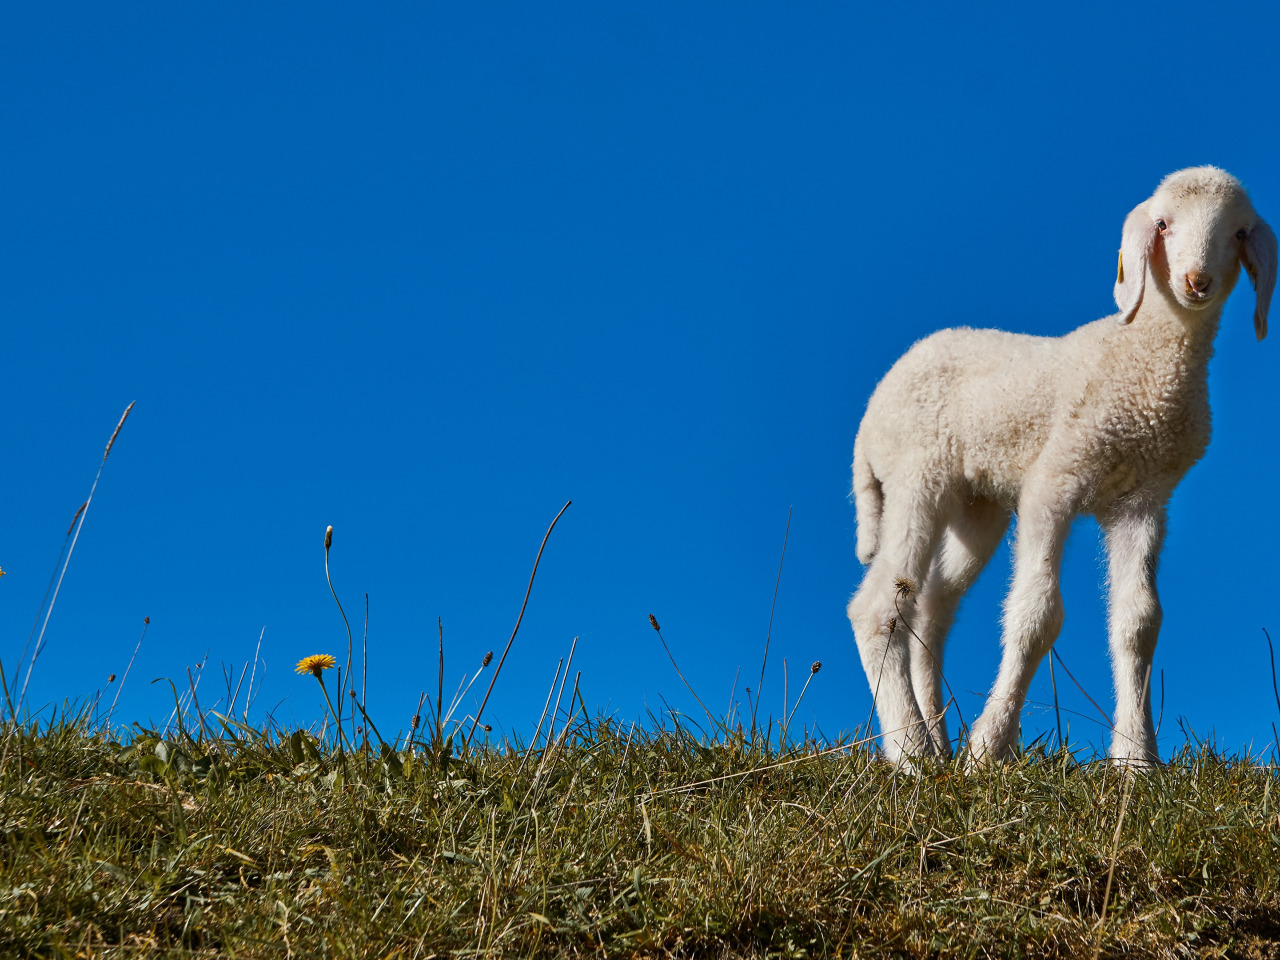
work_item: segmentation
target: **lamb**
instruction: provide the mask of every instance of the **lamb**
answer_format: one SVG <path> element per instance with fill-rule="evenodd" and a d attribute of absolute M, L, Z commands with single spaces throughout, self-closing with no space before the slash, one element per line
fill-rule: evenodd
<path fill-rule="evenodd" d="M 858 558 L 870 567 L 847 608 L 863 667 L 871 685 L 887 759 L 910 768 L 916 758 L 951 756 L 940 678 L 944 644 L 959 601 L 998 547 L 1015 512 L 1018 517 L 1011 584 L 1004 605 L 1001 664 L 993 688 L 969 739 L 969 760 L 979 763 L 1005 758 L 1017 748 L 1020 714 L 1032 675 L 1058 635 L 1064 615 L 1058 576 L 1065 538 L 1076 515 L 1095 515 L 1104 533 L 1108 559 L 1108 629 L 1117 702 L 1110 756 L 1126 766 L 1158 763 L 1149 694 L 1149 673 L 1162 616 L 1155 576 L 1171 492 L 1209 443 L 1208 365 L 1222 309 L 1243 265 L 1256 288 L 1255 331 L 1263 339 L 1278 265 L 1276 235 L 1255 212 L 1241 182 L 1218 168 L 1203 166 L 1174 172 L 1125 219 L 1114 296 L 1120 311 L 1056 338 L 965 328 L 943 330 L 916 343 L 881 380 L 869 402 L 854 444 L 853 474 Z"/>

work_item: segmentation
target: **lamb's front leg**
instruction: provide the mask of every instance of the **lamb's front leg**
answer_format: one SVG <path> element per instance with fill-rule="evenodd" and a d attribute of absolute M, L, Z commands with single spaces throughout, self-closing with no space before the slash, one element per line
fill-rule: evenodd
<path fill-rule="evenodd" d="M 979 763 L 1002 759 L 1014 753 L 1020 733 L 1020 715 L 1031 680 L 1043 656 L 1049 651 L 1061 628 L 1063 611 L 1059 580 L 1062 551 L 1074 511 L 1065 506 L 1066 497 L 1040 496 L 1025 490 L 1019 509 L 1014 555 L 1014 577 L 1005 604 L 1002 642 L 1003 650 L 999 672 L 983 712 L 972 729 L 969 751 L 971 762 Z"/>
<path fill-rule="evenodd" d="M 1102 520 L 1109 560 L 1109 638 L 1116 694 L 1115 728 L 1109 755 L 1120 764 L 1143 766 L 1159 762 L 1151 709 L 1150 672 L 1162 614 L 1156 588 L 1156 567 L 1165 529 L 1164 503 L 1132 502 L 1118 508 Z"/>

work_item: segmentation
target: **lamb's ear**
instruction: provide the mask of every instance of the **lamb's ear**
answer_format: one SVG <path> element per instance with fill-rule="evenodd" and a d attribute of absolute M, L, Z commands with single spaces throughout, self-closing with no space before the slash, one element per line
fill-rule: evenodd
<path fill-rule="evenodd" d="M 1254 322 L 1257 339 L 1261 340 L 1266 336 L 1269 308 L 1277 277 L 1277 237 L 1265 221 L 1258 220 L 1243 244 L 1241 252 L 1241 261 L 1254 285 L 1256 293 L 1256 304 Z"/>
<path fill-rule="evenodd" d="M 1120 310 L 1119 321 L 1124 324 L 1131 323 L 1141 303 L 1144 292 L 1147 264 L 1159 230 L 1149 215 L 1146 202 L 1135 208 L 1127 217 L 1124 224 L 1114 294 L 1115 301 Z"/>

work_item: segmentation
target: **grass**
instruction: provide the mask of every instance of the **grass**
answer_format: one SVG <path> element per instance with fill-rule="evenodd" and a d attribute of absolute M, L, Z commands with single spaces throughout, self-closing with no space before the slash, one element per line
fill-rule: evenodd
<path fill-rule="evenodd" d="M 819 742 L 758 720 L 753 700 L 748 724 L 706 713 L 708 734 L 674 713 L 640 727 L 588 716 L 570 656 L 560 664 L 530 744 L 494 744 L 480 719 L 519 628 L 524 606 L 474 717 L 454 716 L 479 672 L 445 706 L 443 627 L 435 701 L 422 694 L 409 738 L 385 743 L 354 684 L 354 635 L 329 575 L 332 527 L 325 534 L 325 574 L 346 628 L 349 649 L 331 700 L 323 675 L 333 658 L 310 657 L 298 665 L 320 681 L 329 715 L 321 732 L 250 726 L 199 706 L 197 674 L 173 686 L 175 730 L 120 726 L 94 702 L 61 718 L 26 715 L 25 690 L 0 671 L 8 720 L 0 721 L 0 957 L 743 957 L 1280 957 L 1280 816 L 1276 811 L 1278 766 L 1225 757 L 1200 744 L 1141 777 L 1043 748 L 983 771 L 967 772 L 961 763 L 896 774 L 867 742 Z M 64 575 L 88 502 L 72 524 L 60 563 Z M 42 648 L 43 625 L 25 667 L 28 679 Z M 257 672 L 256 655 L 241 714 L 247 718 Z M 233 715 L 247 667 L 225 698 Z M 46 626 L 57 594 L 53 579 L 42 612 Z"/>
<path fill-rule="evenodd" d="M 752 957 L 855 956 L 1216 956 L 1280 956 L 1280 827 L 1276 768 L 1232 760 L 1201 747 L 1142 777 L 1129 778 L 1107 765 L 1037 752 L 980 774 L 954 766 L 897 776 L 863 746 L 779 745 L 735 732 L 708 740 L 677 724 L 643 729 L 579 714 L 536 748 L 481 746 L 459 759 L 420 745 L 341 753 L 304 732 L 260 731 L 236 725 L 168 740 L 136 727 L 128 738 L 78 719 L 9 728 L 11 751 L 0 773 L 0 956 L 279 956 L 324 957 L 556 956 Z M 1132 790 L 1116 843 L 1121 798 Z M 1102 917 L 1109 872 L 1112 897 Z"/>

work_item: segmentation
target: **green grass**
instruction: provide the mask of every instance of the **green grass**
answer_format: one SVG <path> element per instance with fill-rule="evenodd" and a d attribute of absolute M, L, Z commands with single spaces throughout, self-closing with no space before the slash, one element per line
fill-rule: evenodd
<path fill-rule="evenodd" d="M 1280 956 L 1280 826 L 1276 769 L 1191 749 L 1164 768 L 1131 779 L 1104 764 L 1038 753 L 978 774 L 957 766 L 897 775 L 864 748 L 788 747 L 724 731 L 710 744 L 680 727 L 658 730 L 579 720 L 547 750 L 481 748 L 464 758 L 442 759 L 439 748 L 340 755 L 306 733 L 269 733 L 234 727 L 169 742 L 137 729 L 127 738 L 75 721 L 0 728 L 8 743 L 0 770 L 0 956 L 291 956 L 306 957 L 557 956 L 749 957 L 798 956 L 1092 956 L 1097 945 L 1103 956 Z"/>
<path fill-rule="evenodd" d="M 21 723 L 30 675 L 98 479 L 68 532 L 30 658 L 0 680 L 8 721 L 0 722 L 0 957 L 705 957 L 1280 957 L 1280 769 L 1198 746 L 1142 776 L 1043 749 L 974 773 L 958 763 L 900 774 L 881 761 L 870 744 L 829 744 L 707 717 L 713 736 L 702 736 L 676 716 L 641 727 L 588 719 L 575 680 L 563 715 L 560 709 L 574 653 L 558 669 L 552 733 L 542 734 L 545 710 L 530 746 L 465 745 L 480 717 L 520 626 L 546 542 L 569 504 L 552 519 L 537 555 L 519 615 L 470 727 L 454 716 L 480 672 L 445 707 L 443 627 L 434 699 L 425 695 L 424 743 L 383 745 L 352 684 L 356 638 L 329 575 L 332 527 L 325 531 L 325 575 L 348 636 L 346 666 L 323 692 L 328 721 L 347 732 L 344 740 L 225 721 L 196 702 L 197 678 L 188 673 L 189 701 L 173 686 L 177 735 L 96 722 L 98 699 L 81 713 Z M 130 411 L 130 404 L 105 449 L 98 476 Z M 242 713 L 253 703 L 256 653 Z M 821 665 L 814 663 L 791 713 Z"/>

